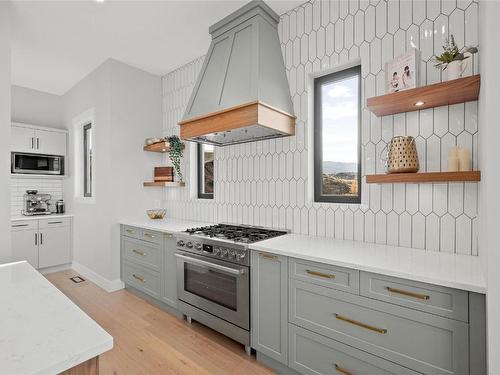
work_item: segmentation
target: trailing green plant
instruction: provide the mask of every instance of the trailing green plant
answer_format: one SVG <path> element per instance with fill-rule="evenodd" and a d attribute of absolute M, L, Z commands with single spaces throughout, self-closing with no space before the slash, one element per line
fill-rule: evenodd
<path fill-rule="evenodd" d="M 478 52 L 478 48 L 471 46 L 465 46 L 459 49 L 455 42 L 453 33 L 448 40 L 447 38 L 445 44 L 443 47 L 444 52 L 440 55 L 434 59 L 438 62 L 435 66 L 443 69 L 444 70 L 447 68 L 448 64 L 454 61 L 460 61 L 464 60 L 468 58 L 472 55 Z M 471 55 L 464 55 L 468 53 Z"/>
<path fill-rule="evenodd" d="M 183 178 L 181 171 L 181 159 L 183 156 L 184 145 L 181 141 L 178 136 L 174 135 L 165 138 L 170 143 L 169 156 L 172 163 L 176 173 L 178 176 L 181 182 Z"/>

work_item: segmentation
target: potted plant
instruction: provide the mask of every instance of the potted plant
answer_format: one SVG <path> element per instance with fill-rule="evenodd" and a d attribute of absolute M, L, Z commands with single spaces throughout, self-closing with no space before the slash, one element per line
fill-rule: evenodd
<path fill-rule="evenodd" d="M 184 145 L 181 141 L 178 136 L 173 135 L 165 138 L 165 140 L 169 142 L 170 146 L 168 154 L 173 166 L 176 173 L 180 181 L 182 182 L 183 178 L 181 171 L 181 159 L 183 156 Z"/>
<path fill-rule="evenodd" d="M 447 80 L 457 79 L 461 77 L 467 66 L 466 59 L 478 52 L 478 47 L 465 46 L 459 49 L 455 42 L 454 36 L 450 35 L 443 47 L 444 52 L 440 55 L 436 57 L 437 64 L 434 66 L 442 69 L 443 71 L 447 69 Z"/>

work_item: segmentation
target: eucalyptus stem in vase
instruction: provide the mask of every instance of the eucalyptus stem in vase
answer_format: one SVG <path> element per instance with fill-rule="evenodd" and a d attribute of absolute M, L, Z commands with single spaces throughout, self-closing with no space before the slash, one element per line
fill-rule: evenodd
<path fill-rule="evenodd" d="M 181 171 L 181 159 L 183 155 L 184 146 L 178 136 L 174 135 L 165 138 L 170 144 L 169 154 L 168 154 L 176 173 L 178 177 L 181 182 L 183 181 L 183 177 Z"/>

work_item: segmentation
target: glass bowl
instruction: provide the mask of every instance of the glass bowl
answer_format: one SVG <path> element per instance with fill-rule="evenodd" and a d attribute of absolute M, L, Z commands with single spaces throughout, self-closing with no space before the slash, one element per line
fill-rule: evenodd
<path fill-rule="evenodd" d="M 155 220 L 159 220 L 164 218 L 166 214 L 166 210 L 164 209 L 154 209 L 150 210 L 147 210 L 147 214 L 149 218 Z"/>

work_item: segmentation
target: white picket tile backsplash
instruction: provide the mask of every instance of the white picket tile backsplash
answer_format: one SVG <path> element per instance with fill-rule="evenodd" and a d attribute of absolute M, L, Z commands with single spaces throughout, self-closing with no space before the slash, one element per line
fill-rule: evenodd
<path fill-rule="evenodd" d="M 39 193 L 46 194 L 51 194 L 52 197 L 50 210 L 55 211 L 55 205 L 56 201 L 63 198 L 63 181 L 59 179 L 28 178 L 21 178 L 11 177 L 11 216 L 19 216 L 24 207 L 24 202 L 23 197 L 27 190 L 38 190 Z"/>
<path fill-rule="evenodd" d="M 477 208 L 478 192 L 476 183 L 464 183 L 425 185 L 362 185 L 362 205 L 343 205 L 310 202 L 307 195 L 308 175 L 308 99 L 307 86 L 308 74 L 344 64 L 350 60 L 360 58 L 362 63 L 363 99 L 384 93 L 384 62 L 414 47 L 421 50 L 421 85 L 442 81 L 442 73 L 434 67 L 433 55 L 440 52 L 445 40 L 452 32 L 459 44 L 478 45 L 478 1 L 413 0 L 398 1 L 318 0 L 305 3 L 282 16 L 278 29 L 297 120 L 296 135 L 292 137 L 217 148 L 215 152 L 215 200 L 201 200 L 191 196 L 190 189 L 166 189 L 165 205 L 173 217 L 220 222 L 230 222 L 288 228 L 294 232 L 370 242 L 477 255 Z M 422 171 L 446 171 L 448 150 L 455 144 L 472 149 L 473 165 L 477 170 L 477 137 L 478 131 L 477 102 L 467 103 L 377 118 L 364 107 L 362 113 L 362 175 L 384 172 L 378 157 L 386 144 L 394 135 L 413 135 L 416 139 Z M 163 77 L 164 135 L 178 134 L 178 125 L 203 62 L 201 57 Z M 189 181 L 190 157 L 187 151 L 183 161 L 184 174 L 189 185 L 197 181 Z M 468 73 L 478 73 L 477 55 L 468 61 Z"/>

